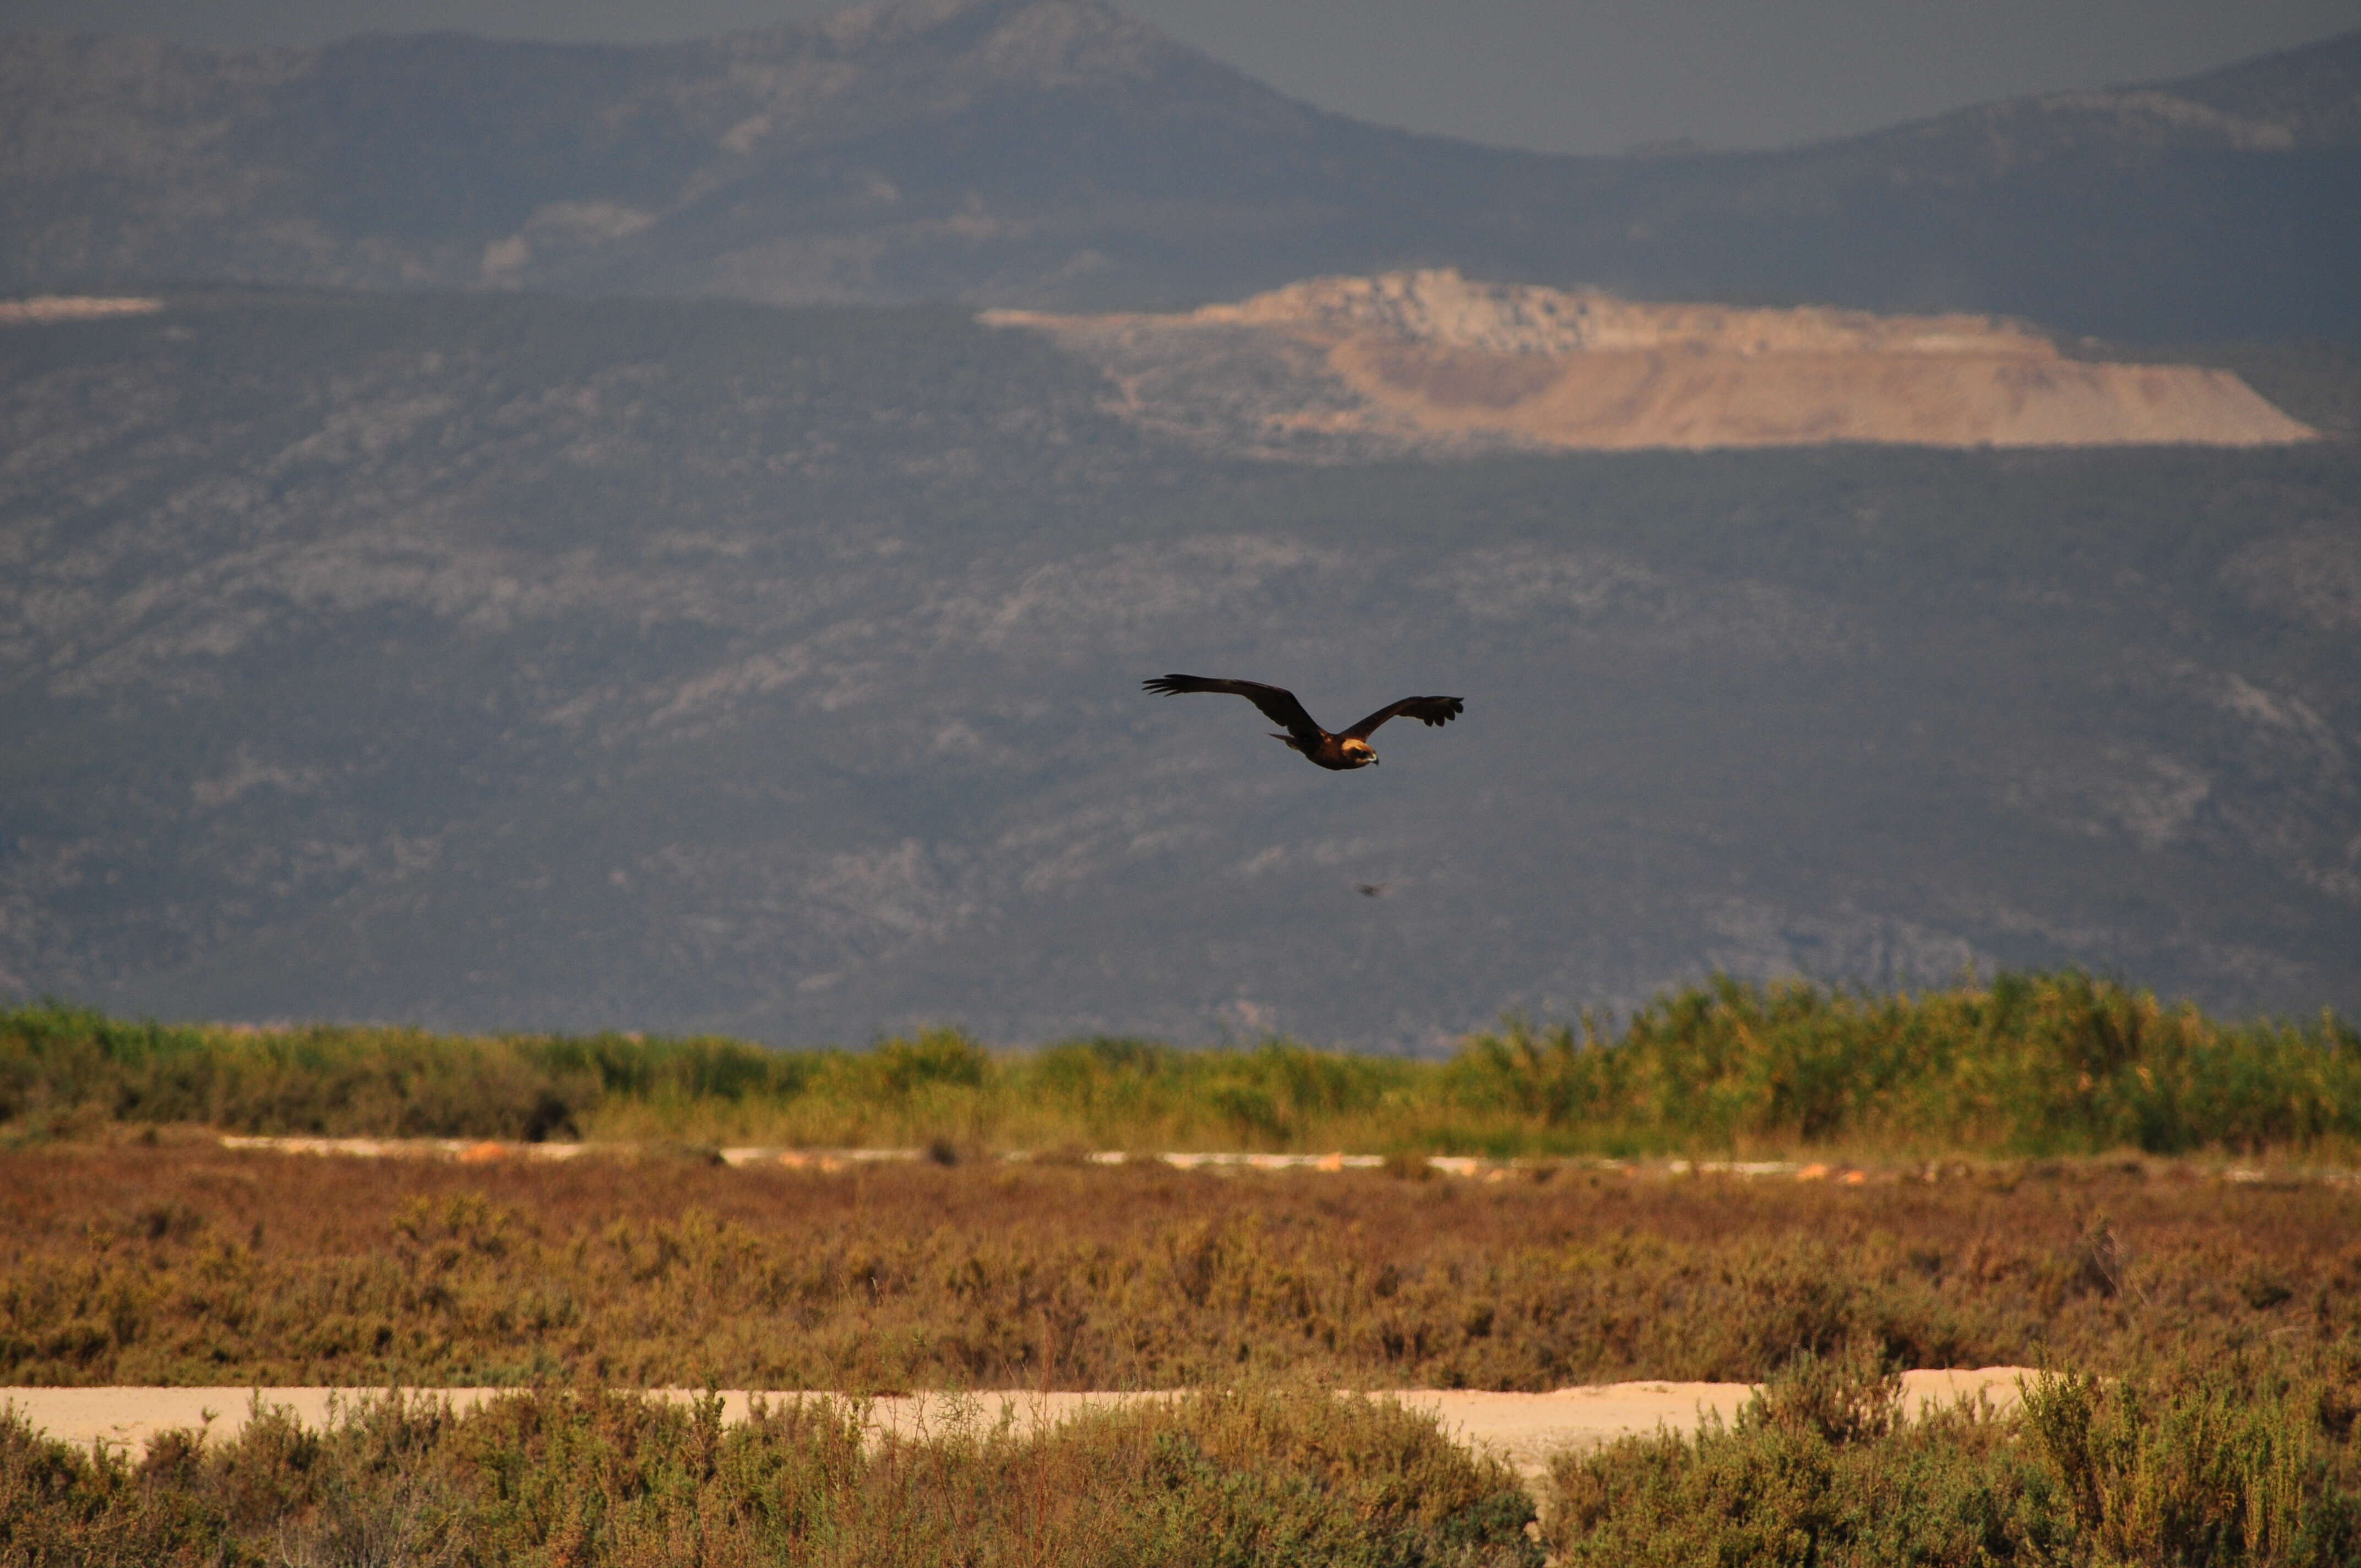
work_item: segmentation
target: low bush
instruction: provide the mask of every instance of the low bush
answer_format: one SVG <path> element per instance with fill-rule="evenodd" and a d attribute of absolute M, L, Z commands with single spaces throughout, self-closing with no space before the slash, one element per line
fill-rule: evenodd
<path fill-rule="evenodd" d="M 727 1427 L 717 1397 L 683 1407 L 611 1392 L 528 1389 L 467 1413 L 399 1394 L 365 1398 L 346 1419 L 316 1434 L 267 1411 L 225 1445 L 169 1433 L 138 1462 L 74 1452 L 0 1419 L 0 1557 L 22 1564 L 288 1563 L 752 1564 L 1231 1564 L 1539 1568 L 1532 1505 L 1501 1465 L 1469 1456 L 1424 1418 L 1392 1406 L 1306 1392 L 1232 1392 L 1084 1416 L 1043 1432 L 973 1423 L 926 1440 L 864 1440 L 857 1416 L 834 1404 L 776 1404 Z"/>
<path fill-rule="evenodd" d="M 1342 1387 L 1526 1389 L 1639 1377 L 1758 1379 L 1795 1357 L 1862 1348 L 1905 1366 L 2058 1364 L 2112 1374 L 2135 1370 L 2153 1343 L 2226 1354 L 2250 1343 L 2329 1344 L 2361 1329 L 2361 1192 L 2344 1183 L 2226 1183 L 2184 1167 L 2112 1161 L 1986 1168 L 1954 1179 L 1863 1184 L 1565 1170 L 1546 1180 L 1406 1179 L 1383 1170 L 1224 1175 L 1156 1166 L 983 1163 L 730 1168 L 671 1157 L 474 1165 L 241 1153 L 202 1141 L 50 1146 L 0 1152 L 0 1382 L 39 1384 L 515 1386 L 555 1376 L 649 1386 L 856 1388 L 1159 1388 L 1280 1375 Z"/>
<path fill-rule="evenodd" d="M 2034 1377 L 2018 1418 L 1963 1406 L 1907 1421 L 1894 1420 L 1893 1385 L 1867 1360 L 1837 1365 L 1806 1356 L 1767 1384 L 1730 1427 L 1709 1422 L 1696 1439 L 1636 1439 L 1557 1463 L 1548 1488 L 1545 1533 L 1557 1562 L 1623 1565 L 1728 1563 L 1858 1565 L 2139 1564 L 2160 1568 L 2347 1564 L 2361 1558 L 2361 1447 L 2352 1441 L 2353 1361 L 2331 1357 L 2339 1372 L 2259 1372 L 2245 1359 L 2202 1365 L 2182 1358 L 2165 1370 L 2103 1381 L 2087 1374 Z"/>

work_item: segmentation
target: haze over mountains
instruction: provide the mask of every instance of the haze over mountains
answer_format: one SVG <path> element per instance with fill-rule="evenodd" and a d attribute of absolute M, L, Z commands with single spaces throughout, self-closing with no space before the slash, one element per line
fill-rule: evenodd
<path fill-rule="evenodd" d="M 1092 0 L 977 0 L 853 12 L 829 21 L 674 46 L 612 47 L 495 42 L 456 35 L 358 38 L 322 48 L 214 54 L 130 39 L 19 37 L 0 45 L 0 290 L 80 290 L 205 278 L 357 288 L 478 287 L 882 302 L 935 300 L 1071 310 L 1169 308 L 1236 298 L 1309 277 L 1440 266 L 1526 283 L 1598 286 L 1643 297 L 2010 313 L 2069 333 L 2150 341 L 2353 333 L 2361 317 L 2361 33 L 2169 84 L 2007 102 L 1846 141 L 1771 154 L 1587 159 L 1515 153 L 1372 127 L 1301 105 Z"/>
<path fill-rule="evenodd" d="M 2360 323 L 2361 35 L 2169 86 L 2012 104 L 1792 154 L 1651 159 L 1543 159 L 1374 129 L 1296 105 L 1096 5 L 983 0 L 662 49 L 593 49 L 415 38 L 224 57 L 115 39 L 0 44 L 0 289 L 140 291 L 155 305 L 0 307 L 0 983 L 178 1016 L 403 1018 L 439 1025 L 721 1030 L 811 1043 L 948 1020 L 1009 1042 L 1098 1030 L 1422 1047 L 1499 1014 L 1627 1004 L 1712 970 L 1911 985 L 2002 965 L 2082 964 L 2234 1010 L 2361 1006 L 2361 370 L 2334 343 L 2202 345 L 2234 335 L 2334 339 Z M 1768 450 L 1557 451 L 1746 441 L 1549 441 L 1576 347 L 1754 386 L 1800 444 Z M 1235 699 L 1142 697 L 1137 681 L 1172 669 L 1281 681 L 1332 723 L 1415 690 L 1468 698 L 1450 729 L 1381 731 L 1385 767 L 1337 777 L 1303 766 Z M 1968 361 L 2045 448 L 1992 451 L 1993 423 L 1812 429 L 1788 335 L 1846 364 L 1813 392 L 1887 420 Z M 1830 307 L 2009 313 L 2034 323 L 1869 321 Z M 1626 435 L 1703 416 L 1664 397 L 1625 400 Z M 1425 312 L 1423 335 L 1335 325 L 1370 303 Z M 2177 443 L 2096 447 L 2092 409 Z M 1499 335 L 1537 312 L 1588 346 Z"/>
<path fill-rule="evenodd" d="M 1035 334 L 982 327 L 961 313 L 442 296 L 326 300 L 191 295 L 155 314 L 0 330 L 0 983 L 186 1017 L 399 1017 L 445 1025 L 706 1027 L 809 1042 L 951 1018 L 1008 1041 L 1103 1029 L 1423 1046 L 1504 1010 L 1627 1003 L 1707 970 L 1938 983 L 1969 966 L 2084 963 L 2238 1009 L 2361 1003 L 2361 487 L 2356 443 L 2002 454 L 1871 447 L 1274 465 L 1167 438 L 1109 412 L 1100 374 Z M 1465 694 L 1459 723 L 1380 732 L 1384 767 L 1336 776 L 1302 765 L 1235 699 L 1143 697 L 1137 683 L 1169 669 L 1279 680 L 1332 723 L 1414 690 Z"/>

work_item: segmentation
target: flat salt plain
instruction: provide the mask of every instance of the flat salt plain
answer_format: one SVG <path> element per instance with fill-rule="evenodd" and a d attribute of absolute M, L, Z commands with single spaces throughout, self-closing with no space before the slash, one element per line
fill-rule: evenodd
<path fill-rule="evenodd" d="M 1551 1456 L 1663 1430 L 1687 1435 L 1710 1418 L 1730 1422 L 1755 1387 L 1744 1383 L 1643 1381 L 1565 1388 L 1543 1394 L 1418 1389 L 1372 1395 L 1434 1416 L 1445 1432 L 1471 1448 L 1501 1457 L 1531 1485 L 1545 1476 Z M 232 1442 L 258 1409 L 283 1407 L 308 1427 L 324 1428 L 382 1391 L 308 1387 L 245 1388 L 108 1387 L 0 1388 L 0 1402 L 51 1438 L 81 1447 L 95 1442 L 136 1453 L 164 1431 L 198 1429 L 213 1441 Z M 720 1392 L 725 1422 L 741 1422 L 757 1398 L 774 1407 L 799 1400 L 840 1400 L 862 1411 L 871 1432 L 915 1440 L 958 1431 L 989 1431 L 1005 1421 L 1019 1429 L 1054 1424 L 1082 1411 L 1170 1398 L 1170 1392 L 1049 1392 L 1008 1390 L 880 1397 L 863 1401 L 828 1392 L 730 1390 Z M 1913 1415 L 1985 1399 L 1999 1412 L 2014 1408 L 2031 1368 L 1991 1367 L 1971 1370 L 1926 1370 L 1903 1373 L 1903 1409 Z M 407 1397 L 447 1400 L 456 1410 L 470 1409 L 513 1389 L 475 1387 L 403 1391 Z M 701 1397 L 697 1390 L 656 1389 L 648 1397 L 682 1403 Z"/>

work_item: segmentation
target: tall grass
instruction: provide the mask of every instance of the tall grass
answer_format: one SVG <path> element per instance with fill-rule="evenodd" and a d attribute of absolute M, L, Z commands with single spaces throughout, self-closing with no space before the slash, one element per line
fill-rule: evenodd
<path fill-rule="evenodd" d="M 1756 987 L 1724 980 L 1660 998 L 1614 1030 L 1592 1019 L 1541 1029 L 1518 1022 L 1469 1037 L 1447 1062 L 1358 1056 L 1276 1040 L 1248 1048 L 1195 1049 L 1112 1037 L 996 1053 L 950 1029 L 887 1040 L 866 1051 L 775 1050 L 719 1037 L 441 1036 L 414 1030 L 318 1025 L 277 1032 L 124 1022 L 55 1003 L 0 1013 L 0 1117 L 25 1136 L 98 1119 L 195 1123 L 254 1132 L 839 1145 L 939 1142 L 973 1147 L 1348 1149 L 1521 1154 L 1869 1148 L 2053 1156 L 2110 1149 L 2349 1152 L 2361 1141 L 2361 1036 L 2330 1014 L 2311 1025 L 2224 1023 L 2110 982 L 2066 974 L 2002 977 L 1989 985 L 1878 997 L 1797 983 Z"/>
<path fill-rule="evenodd" d="M 2361 1036 L 2328 1014 L 2308 1029 L 2264 1021 L 2232 1026 L 2110 982 L 2070 974 L 2002 977 L 1990 985 L 1914 995 L 1864 996 L 1803 984 L 1750 987 L 1727 980 L 1656 1001 L 1612 1038 L 1589 1021 L 1540 1032 L 1518 1024 L 1469 1040 L 1444 1072 L 1455 1105 L 1491 1108 L 1600 1144 L 1649 1147 L 1861 1143 L 2041 1156 L 2130 1148 L 2163 1155 L 2212 1147 L 2245 1152 L 2351 1146 L 2361 1130 Z"/>

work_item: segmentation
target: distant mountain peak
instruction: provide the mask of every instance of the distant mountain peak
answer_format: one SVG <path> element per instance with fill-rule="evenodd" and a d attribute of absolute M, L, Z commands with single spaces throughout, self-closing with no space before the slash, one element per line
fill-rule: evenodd
<path fill-rule="evenodd" d="M 956 58 L 1007 81 L 1050 86 L 1146 75 L 1173 58 L 1194 54 L 1159 30 L 1095 0 L 903 0 L 896 4 L 855 6 L 818 18 L 742 32 L 716 40 L 717 46 L 740 57 L 805 52 L 816 44 L 852 60 L 913 50 L 939 58 Z"/>
<path fill-rule="evenodd" d="M 2297 145 L 2319 147 L 2361 145 L 2361 28 L 2314 44 L 2273 53 L 2162 85 L 2174 97 L 2204 105 L 2245 123 L 2268 125 L 2283 129 Z"/>
<path fill-rule="evenodd" d="M 2361 146 L 2361 30 L 2313 45 L 2275 53 L 2196 75 L 2157 82 L 2060 91 L 1983 104 L 1861 138 L 1873 146 L 1897 134 L 1932 141 L 1965 133 L 1970 138 L 2003 137 L 2004 162 L 2031 148 L 2045 151 L 2113 149 L 2118 156 L 2143 157 L 2172 149 L 2274 153 Z"/>
<path fill-rule="evenodd" d="M 972 0 L 973 9 L 993 18 L 992 32 L 978 55 L 1007 78 L 1046 85 L 1116 77 L 1144 77 L 1182 48 L 1153 27 L 1091 0 Z"/>
<path fill-rule="evenodd" d="M 919 0 L 719 38 L 650 46 L 544 44 L 450 34 L 354 38 L 321 49 L 225 53 L 121 38 L 0 36 L 0 291 L 133 292 L 171 280 L 377 289 L 486 286 L 602 295 L 728 295 L 775 302 L 936 301 L 1104 311 L 1235 300 L 1291 279 L 1441 267 L 1558 283 L 1589 280 L 1637 298 L 1834 303 L 1885 311 L 2004 314 L 2121 341 L 2348 334 L 2361 316 L 2361 34 L 2174 83 L 2015 100 L 1817 148 L 1751 155 L 1581 159 L 1509 151 L 1358 123 L 1293 100 L 1097 0 Z"/>
<path fill-rule="evenodd" d="M 2296 127 L 2282 122 L 2246 118 L 2162 89 L 2066 92 L 2036 99 L 2034 107 L 2052 115 L 2103 116 L 2114 120 L 2119 134 L 2160 145 L 2184 140 L 2217 145 L 2239 151 L 2287 151 L 2299 145 Z"/>

